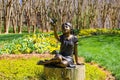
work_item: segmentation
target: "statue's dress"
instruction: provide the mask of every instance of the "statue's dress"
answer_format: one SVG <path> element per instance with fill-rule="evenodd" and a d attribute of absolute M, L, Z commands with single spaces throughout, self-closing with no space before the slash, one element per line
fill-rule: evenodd
<path fill-rule="evenodd" d="M 61 47 L 60 45 L 60 50 L 59 54 L 62 55 L 63 58 L 68 61 L 69 64 L 68 65 L 70 68 L 73 64 L 74 65 L 73 55 L 74 53 L 74 47 L 76 43 L 77 45 L 78 39 L 76 36 L 72 35 L 73 36 L 69 39 L 66 39 L 64 35 L 61 35 L 60 37 Z"/>

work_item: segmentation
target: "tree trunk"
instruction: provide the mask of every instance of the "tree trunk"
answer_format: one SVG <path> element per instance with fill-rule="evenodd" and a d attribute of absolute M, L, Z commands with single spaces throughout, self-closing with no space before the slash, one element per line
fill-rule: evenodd
<path fill-rule="evenodd" d="M 17 21 L 16 23 L 17 19 L 16 18 L 18 17 L 16 17 L 14 12 L 12 8 L 12 13 L 11 17 L 13 18 L 11 18 L 13 29 L 13 33 L 17 33 L 16 32 Z"/>
<path fill-rule="evenodd" d="M 7 16 L 5 16 L 4 23 L 4 33 L 8 34 L 9 30 L 9 20 Z"/>
<path fill-rule="evenodd" d="M 6 8 L 6 13 L 4 21 L 4 33 L 8 34 L 9 32 L 9 26 L 11 13 L 11 8 L 7 7 Z M 9 9 L 10 9 L 10 10 L 9 11 Z"/>
<path fill-rule="evenodd" d="M 33 25 L 33 33 L 37 32 L 36 31 L 36 25 Z"/>
<path fill-rule="evenodd" d="M 76 68 L 69 68 L 71 67 L 63 68 L 51 67 L 45 66 L 44 68 L 44 72 L 46 80 L 53 80 L 51 79 L 58 80 L 85 80 L 85 65 L 76 65 Z"/>
<path fill-rule="evenodd" d="M 22 13 L 20 13 L 19 18 L 20 16 L 19 20 L 18 31 L 18 33 L 22 33 Z"/>
<path fill-rule="evenodd" d="M 13 31 L 13 33 L 16 33 L 16 27 L 17 25 L 15 19 L 12 19 Z"/>
<path fill-rule="evenodd" d="M 27 19 L 26 20 L 28 29 L 28 33 L 30 33 L 31 29 L 30 31 L 30 24 L 31 26 L 30 22 L 31 24 L 30 19 L 30 15 L 28 11 L 26 17 Z"/>
<path fill-rule="evenodd" d="M 30 21 L 26 21 L 28 22 L 27 25 L 28 29 L 27 27 L 28 30 L 28 33 L 30 33 Z"/>
<path fill-rule="evenodd" d="M 1 31 L 2 27 L 2 11 L 0 9 L 0 34 L 2 30 Z"/>

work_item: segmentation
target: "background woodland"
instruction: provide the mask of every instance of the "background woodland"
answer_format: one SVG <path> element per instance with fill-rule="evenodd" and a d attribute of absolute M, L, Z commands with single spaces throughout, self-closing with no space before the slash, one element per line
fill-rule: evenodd
<path fill-rule="evenodd" d="M 58 30 L 60 30 L 61 24 L 64 22 L 71 22 L 73 25 L 74 29 L 78 29 L 78 30 L 82 29 L 97 28 L 117 29 L 119 29 L 120 27 L 120 0 L 0 0 L 0 33 L 9 33 L 9 28 L 12 28 L 12 32 L 15 33 L 22 33 L 23 29 L 25 28 L 25 29 L 28 33 L 33 32 L 35 33 L 37 29 L 43 32 L 46 31 L 48 32 L 49 31 L 52 29 L 49 23 L 51 18 L 53 19 L 53 18 L 57 20 Z"/>

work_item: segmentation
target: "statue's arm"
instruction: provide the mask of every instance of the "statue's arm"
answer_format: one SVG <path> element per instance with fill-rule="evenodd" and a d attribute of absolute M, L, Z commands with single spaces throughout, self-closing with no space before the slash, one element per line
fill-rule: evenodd
<path fill-rule="evenodd" d="M 54 32 L 54 35 L 57 40 L 60 41 L 60 38 L 57 33 L 56 25 L 55 24 L 53 28 Z"/>
<path fill-rule="evenodd" d="M 56 25 L 57 27 L 56 22 L 58 21 L 54 18 L 52 19 L 50 19 L 50 23 L 53 28 L 54 31 L 54 35 L 57 40 L 60 41 L 60 38 L 57 33 L 57 30 Z"/>
<path fill-rule="evenodd" d="M 78 59 L 78 44 L 76 43 L 74 43 L 74 53 L 76 64 L 79 64 Z"/>

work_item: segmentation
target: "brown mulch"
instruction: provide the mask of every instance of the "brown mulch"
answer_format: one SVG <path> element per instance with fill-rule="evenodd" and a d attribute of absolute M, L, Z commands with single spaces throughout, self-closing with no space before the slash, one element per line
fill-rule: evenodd
<path fill-rule="evenodd" d="M 39 54 L 34 52 L 30 54 L 6 54 L 0 55 L 0 59 L 14 59 L 25 58 L 27 58 L 25 59 L 34 57 L 43 58 L 48 58 L 49 57 L 50 58 L 54 56 L 50 54 L 46 52 L 47 53 L 42 54 Z"/>
<path fill-rule="evenodd" d="M 14 59 L 25 58 L 26 59 L 34 57 L 43 58 L 51 58 L 55 55 L 52 55 L 47 52 L 46 52 L 42 54 L 39 54 L 34 52 L 30 54 L 6 54 L 0 55 L 0 60 L 3 59 Z M 95 63 L 87 63 L 97 67 L 101 70 L 106 73 L 107 77 L 106 80 L 115 80 L 115 79 L 114 75 L 113 77 L 111 73 L 104 68 Z M 82 63 L 84 63 L 84 58 L 80 57 L 77 59 Z"/>

